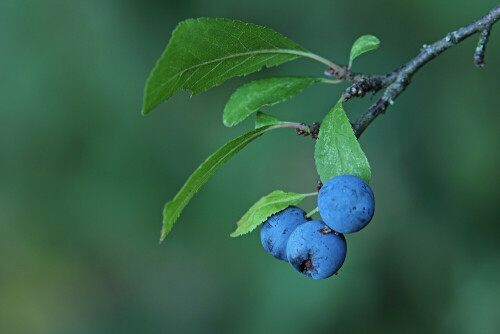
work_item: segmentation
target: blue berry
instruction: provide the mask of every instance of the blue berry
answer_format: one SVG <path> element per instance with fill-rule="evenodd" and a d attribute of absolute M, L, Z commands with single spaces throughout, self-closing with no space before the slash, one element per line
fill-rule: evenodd
<path fill-rule="evenodd" d="M 316 280 L 327 278 L 336 273 L 340 268 L 344 262 L 346 255 L 347 247 L 345 239 L 342 234 L 336 234 L 331 231 L 326 224 L 321 221 L 311 221 L 297 227 L 290 236 L 287 246 L 287 258 L 289 262 L 296 270 L 309 277 Z"/>
<path fill-rule="evenodd" d="M 374 196 L 372 191 L 368 184 L 358 177 L 351 175 L 341 175 L 328 180 L 323 186 L 319 192 L 318 197 L 318 207 L 321 217 L 328 226 L 335 231 L 341 233 L 351 233 L 359 231 L 367 225 L 372 219 L 374 212 Z"/>
<path fill-rule="evenodd" d="M 291 206 L 284 210 L 271 216 L 263 225 L 261 231 L 261 241 L 265 250 L 276 258 L 282 260 L 286 260 L 286 248 L 288 239 L 292 232 L 300 225 L 308 221 L 305 212 L 299 208 Z"/>

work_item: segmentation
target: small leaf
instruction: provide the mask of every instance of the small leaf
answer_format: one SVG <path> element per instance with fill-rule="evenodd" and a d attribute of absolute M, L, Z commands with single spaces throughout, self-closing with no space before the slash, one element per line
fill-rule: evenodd
<path fill-rule="evenodd" d="M 341 100 L 339 101 L 324 119 L 320 127 L 318 139 L 315 146 L 315 159 L 317 171 L 323 183 L 334 177 L 341 175 L 354 175 L 359 177 L 369 183 L 371 175 L 369 163 L 356 138 L 349 121 L 343 109 Z"/>
<path fill-rule="evenodd" d="M 349 66 L 348 67 L 350 68 L 354 59 L 358 57 L 360 55 L 364 53 L 375 49 L 379 47 L 380 43 L 380 41 L 376 36 L 370 35 L 363 35 L 356 40 L 352 46 L 350 54 Z"/>
<path fill-rule="evenodd" d="M 308 77 L 275 77 L 256 80 L 246 84 L 237 89 L 230 98 L 224 109 L 223 121 L 226 126 L 233 126 L 261 108 L 267 105 L 271 106 L 284 101 L 299 93 L 312 84 L 322 81 L 322 78 Z"/>
<path fill-rule="evenodd" d="M 160 242 L 164 240 L 184 208 L 193 196 L 212 175 L 225 163 L 234 155 L 249 143 L 257 138 L 267 131 L 281 127 L 278 125 L 273 126 L 268 126 L 259 128 L 246 133 L 227 143 L 205 160 L 188 179 L 181 189 L 171 201 L 166 204 L 163 213 L 163 226 L 162 228 Z"/>
<path fill-rule="evenodd" d="M 192 96 L 222 83 L 232 77 L 245 75 L 258 71 L 264 66 L 270 67 L 279 65 L 302 56 L 307 56 L 326 63 L 329 61 L 310 53 L 294 42 L 269 28 L 234 20 L 206 18 L 184 20 L 178 25 L 174 31 L 165 51 L 157 63 L 146 83 L 143 109 L 142 114 L 146 114 L 162 102 L 168 99 L 178 90 L 192 90 Z"/>
<path fill-rule="evenodd" d="M 257 129 L 258 128 L 269 125 L 273 125 L 287 123 L 285 122 L 280 120 L 276 117 L 259 111 L 256 114 L 255 128 Z"/>
<path fill-rule="evenodd" d="M 296 205 L 302 201 L 306 197 L 314 194 L 300 194 L 289 192 L 287 193 L 280 190 L 277 190 L 263 197 L 252 206 L 237 223 L 237 229 L 229 236 L 236 237 L 250 232 L 267 220 L 267 218 L 274 214 L 283 210 L 291 205 Z"/>

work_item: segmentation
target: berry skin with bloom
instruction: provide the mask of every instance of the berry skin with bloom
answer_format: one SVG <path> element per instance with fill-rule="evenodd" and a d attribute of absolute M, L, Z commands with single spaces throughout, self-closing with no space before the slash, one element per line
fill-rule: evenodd
<path fill-rule="evenodd" d="M 364 228 L 372 219 L 374 212 L 374 195 L 369 185 L 363 180 L 358 177 L 351 175 L 342 175 L 333 178 L 327 181 L 320 190 L 318 196 L 318 208 L 321 216 L 325 223 L 333 230 L 337 232 L 346 234 L 356 232 Z"/>
<path fill-rule="evenodd" d="M 335 234 L 326 224 L 321 221 L 311 221 L 297 227 L 290 236 L 287 246 L 287 259 L 294 269 L 303 274 L 315 280 L 318 280 L 330 277 L 338 271 L 344 262 L 347 250 L 346 240 L 342 234 Z"/>
<path fill-rule="evenodd" d="M 288 239 L 293 231 L 300 225 L 308 221 L 306 214 L 302 209 L 292 206 L 290 206 L 282 211 L 271 216 L 263 225 L 261 231 L 261 242 L 265 250 L 277 259 L 283 260 L 287 261 L 286 250 Z"/>

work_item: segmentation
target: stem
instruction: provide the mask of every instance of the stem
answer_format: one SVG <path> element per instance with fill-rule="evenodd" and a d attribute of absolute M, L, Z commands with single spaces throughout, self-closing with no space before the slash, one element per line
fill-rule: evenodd
<path fill-rule="evenodd" d="M 301 130 L 307 132 L 309 132 L 309 126 L 308 126 L 304 124 L 293 122 L 284 122 L 274 126 L 273 128 L 293 128 Z"/>
<path fill-rule="evenodd" d="M 342 83 L 344 81 L 342 80 L 336 80 L 321 78 L 321 83 L 334 84 Z"/>
<path fill-rule="evenodd" d="M 345 70 L 342 66 L 338 65 L 327 59 L 316 54 L 306 51 L 305 51 L 286 50 L 286 53 L 293 54 L 309 58 L 317 61 L 328 66 L 328 67 L 340 72 L 344 72 Z"/>
<path fill-rule="evenodd" d="M 284 122 L 275 125 L 270 128 L 269 129 L 269 130 L 273 129 L 282 128 L 295 128 L 296 130 L 297 135 L 304 136 L 310 136 L 314 139 L 318 139 L 319 129 L 321 123 L 314 123 L 310 126 L 303 123 L 288 122 Z"/>
<path fill-rule="evenodd" d="M 309 212 L 306 216 L 308 218 L 309 218 L 320 210 L 318 208 L 317 206 L 316 208 Z"/>

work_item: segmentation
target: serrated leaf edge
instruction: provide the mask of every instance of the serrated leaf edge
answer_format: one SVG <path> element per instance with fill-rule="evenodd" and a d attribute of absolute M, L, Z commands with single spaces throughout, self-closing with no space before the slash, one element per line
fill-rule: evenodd
<path fill-rule="evenodd" d="M 300 203 L 303 199 L 309 196 L 317 195 L 317 193 L 305 193 L 301 194 L 293 193 L 298 196 L 293 196 L 289 198 L 278 200 L 261 205 L 257 209 L 253 210 L 254 206 L 261 200 L 266 197 L 270 196 L 276 192 L 281 191 L 285 196 L 291 192 L 285 192 L 281 190 L 276 190 L 264 196 L 251 207 L 247 211 L 242 217 L 236 224 L 238 228 L 229 235 L 232 237 L 236 237 L 247 234 L 253 231 L 266 220 L 273 215 L 283 210 L 287 207 L 291 205 L 296 205 Z M 251 220 L 256 213 L 258 211 L 267 206 L 281 203 L 282 202 L 290 203 L 281 209 L 266 216 L 264 220 L 254 226 L 245 232 L 239 232 L 241 226 L 240 225 L 243 219 L 249 211 L 253 211 L 252 214 L 245 220 Z"/>

